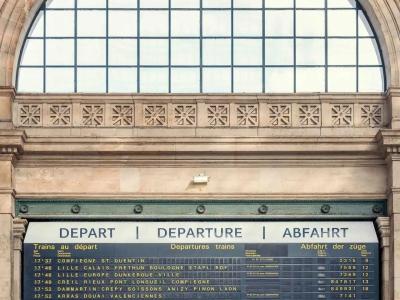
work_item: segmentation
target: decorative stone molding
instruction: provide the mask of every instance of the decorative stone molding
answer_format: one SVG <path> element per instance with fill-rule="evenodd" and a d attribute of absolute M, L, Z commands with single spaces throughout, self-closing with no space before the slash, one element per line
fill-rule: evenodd
<path fill-rule="evenodd" d="M 164 127 L 168 125 L 168 117 L 167 112 L 168 110 L 167 105 L 159 104 L 153 104 L 147 105 L 147 104 L 143 106 L 143 110 L 144 126 L 153 127 Z"/>
<path fill-rule="evenodd" d="M 112 126 L 121 127 L 126 127 L 133 126 L 134 124 L 134 105 L 130 105 L 130 104 L 125 105 L 121 104 L 123 105 L 112 105 L 111 109 L 112 113 Z"/>
<path fill-rule="evenodd" d="M 23 104 L 19 106 L 19 110 L 18 112 L 19 116 L 20 124 L 28 127 L 41 126 L 42 122 L 42 104 Z"/>
<path fill-rule="evenodd" d="M 268 105 L 268 112 L 267 112 L 269 119 L 269 123 L 268 125 L 272 127 L 287 127 L 291 126 L 291 122 L 292 118 L 291 113 L 291 104 L 274 104 L 272 105 Z M 307 106 L 309 105 L 304 105 Z"/>
<path fill-rule="evenodd" d="M 89 105 L 83 104 L 85 105 L 81 105 L 81 122 L 83 126 L 90 127 L 94 127 L 103 126 L 105 123 L 105 105 L 101 104 L 95 105 Z"/>
<path fill-rule="evenodd" d="M 382 152 L 384 155 L 399 154 L 400 154 L 400 130 L 382 129 L 381 129 L 377 135 L 377 140 Z"/>
<path fill-rule="evenodd" d="M 390 218 L 388 217 L 379 217 L 378 219 L 377 217 L 376 223 L 378 231 L 378 235 L 380 240 L 380 244 L 381 248 L 384 247 L 389 247 L 390 243 L 391 230 L 390 229 Z"/>
<path fill-rule="evenodd" d="M 382 127 L 384 119 L 383 118 L 383 105 L 381 104 L 365 104 L 361 105 L 361 114 L 362 124 L 366 127 Z"/>
<path fill-rule="evenodd" d="M 21 219 L 17 218 L 13 220 L 13 232 L 14 246 L 14 250 L 17 250 L 22 251 L 23 239 L 26 232 L 26 227 L 28 223 L 29 222 L 25 219 Z"/>
<path fill-rule="evenodd" d="M 49 126 L 57 126 L 62 127 L 67 126 L 71 126 L 72 122 L 72 105 L 68 104 L 51 104 L 53 105 L 49 105 Z"/>
<path fill-rule="evenodd" d="M 73 95 L 69 94 L 56 96 L 46 95 L 38 96 L 22 95 L 17 95 L 14 104 L 14 126 L 24 128 L 80 127 L 127 128 L 204 128 L 217 127 L 226 128 L 313 128 L 319 127 L 336 128 L 384 128 L 387 123 L 387 106 L 385 97 L 380 94 L 369 94 L 361 96 L 356 94 L 346 95 L 332 95 L 328 94 L 314 95 L 293 95 L 289 98 L 285 95 L 261 95 L 257 96 L 247 95 L 240 96 L 234 95 L 206 95 L 201 97 L 194 95 L 179 96 L 166 94 L 154 96 L 123 96 L 107 95 L 91 96 Z"/>
<path fill-rule="evenodd" d="M 16 156 L 17 156 L 23 153 L 23 150 L 24 144 L 26 140 L 26 135 L 24 131 L 18 130 L 0 130 L 0 154 L 10 154 Z"/>
<path fill-rule="evenodd" d="M 258 125 L 259 111 L 258 104 L 238 104 L 240 105 L 236 105 L 236 124 L 234 125 L 241 127 L 257 127 Z"/>
<path fill-rule="evenodd" d="M 183 104 L 176 104 L 174 105 L 173 106 L 173 124 L 178 127 L 195 127 L 196 125 L 197 120 L 196 105 L 192 104 L 187 105 Z"/>
<path fill-rule="evenodd" d="M 299 124 L 300 126 L 309 127 L 320 127 L 321 125 L 321 105 L 319 104 L 304 104 L 299 106 Z"/>
<path fill-rule="evenodd" d="M 333 104 L 335 105 L 331 105 L 331 111 L 332 125 L 336 127 L 348 127 L 353 125 L 354 116 L 353 113 L 354 109 L 352 104 Z"/>
<path fill-rule="evenodd" d="M 227 104 L 208 104 L 206 107 L 207 122 L 208 120 L 207 126 L 212 127 L 227 127 L 230 125 L 229 120 L 229 105 Z"/>

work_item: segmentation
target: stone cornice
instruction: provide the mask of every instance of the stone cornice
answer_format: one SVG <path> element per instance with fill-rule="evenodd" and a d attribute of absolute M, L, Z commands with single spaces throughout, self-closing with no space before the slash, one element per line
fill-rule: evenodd
<path fill-rule="evenodd" d="M 26 227 L 28 223 L 29 222 L 25 219 L 21 219 L 17 218 L 13 220 L 13 229 L 12 229 L 14 241 L 14 250 L 18 250 L 21 251 L 22 249 L 22 244 L 23 238 L 26 232 Z"/>
<path fill-rule="evenodd" d="M 389 246 L 389 238 L 391 233 L 390 224 L 390 218 L 388 217 L 379 217 L 378 219 L 377 217 L 376 223 L 378 231 L 381 244 L 381 247 L 385 247 Z"/>
<path fill-rule="evenodd" d="M 14 98 L 16 94 L 15 88 L 7 86 L 0 86 L 0 97 L 8 96 L 12 98 Z"/>
<path fill-rule="evenodd" d="M 382 129 L 377 135 L 377 140 L 379 144 L 379 146 L 381 150 L 385 155 L 394 154 L 400 154 L 400 130 L 384 129 Z"/>
<path fill-rule="evenodd" d="M 182 155 L 193 154 L 197 156 L 203 154 L 211 155 L 236 154 L 242 153 L 247 155 L 262 154 L 293 154 L 297 155 L 302 153 L 313 154 L 360 154 L 364 155 L 371 154 L 379 154 L 379 149 L 374 136 L 362 137 L 327 136 L 308 137 L 296 136 L 276 137 L 162 137 L 138 137 L 134 138 L 128 137 L 123 138 L 93 137 L 66 138 L 60 137 L 29 137 L 24 147 L 24 153 L 28 155 L 46 155 L 50 154 L 65 155 L 86 155 L 90 154 L 113 155 L 132 155 L 155 154 Z"/>
<path fill-rule="evenodd" d="M 26 135 L 24 131 L 22 130 L 0 130 L 0 154 L 8 154 L 12 155 L 17 156 L 23 153 L 25 141 L 26 141 Z"/>
<path fill-rule="evenodd" d="M 391 87 L 387 90 L 386 94 L 388 98 L 391 97 L 400 97 L 400 87 Z"/>

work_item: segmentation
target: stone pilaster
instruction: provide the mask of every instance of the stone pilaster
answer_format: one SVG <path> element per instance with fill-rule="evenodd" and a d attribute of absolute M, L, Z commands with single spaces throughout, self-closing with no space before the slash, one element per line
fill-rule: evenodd
<path fill-rule="evenodd" d="M 13 115 L 12 110 L 12 105 L 15 95 L 15 90 L 12 88 L 1 88 L 0 86 L 0 129 L 9 129 L 13 128 L 12 115 Z"/>
<path fill-rule="evenodd" d="M 13 280 L 12 284 L 13 300 L 21 300 L 22 282 L 22 259 L 23 239 L 26 231 L 26 227 L 28 223 L 26 219 L 19 219 L 17 218 L 13 220 L 13 275 L 12 280 Z"/>
<path fill-rule="evenodd" d="M 388 119 L 390 128 L 395 129 L 399 129 L 400 127 L 400 88 L 390 88 L 387 93 L 388 109 L 388 115 L 390 116 L 389 121 Z"/>
<path fill-rule="evenodd" d="M 14 261 L 14 248 L 13 225 L 15 196 L 14 179 L 14 168 L 16 160 L 23 150 L 23 145 L 26 137 L 22 131 L 6 130 L 0 130 L 0 300 L 6 300 L 13 299 L 14 292 L 13 287 Z"/>
<path fill-rule="evenodd" d="M 389 266 L 387 270 L 384 264 L 382 271 L 385 272 L 389 271 L 389 275 L 385 274 L 383 275 L 389 277 L 389 287 L 382 291 L 390 294 L 389 299 L 400 299 L 400 130 L 388 130 L 383 130 L 378 134 L 378 138 L 383 154 L 386 158 L 388 173 L 388 185 L 387 189 L 388 197 L 388 203 L 389 225 L 387 224 L 387 220 L 381 220 L 381 223 L 378 222 L 378 228 L 381 234 L 381 243 L 389 243 L 389 250 L 384 246 L 382 255 L 382 259 L 389 257 Z"/>
<path fill-rule="evenodd" d="M 380 243 L 381 265 L 381 300 L 391 300 L 391 295 L 392 293 L 391 288 L 390 265 L 390 239 L 391 235 L 390 228 L 390 217 L 379 217 L 376 221 Z"/>

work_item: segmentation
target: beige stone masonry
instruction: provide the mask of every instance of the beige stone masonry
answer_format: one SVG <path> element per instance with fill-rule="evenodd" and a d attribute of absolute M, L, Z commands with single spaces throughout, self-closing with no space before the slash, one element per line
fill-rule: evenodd
<path fill-rule="evenodd" d="M 390 300 L 392 291 L 391 290 L 390 261 L 390 239 L 391 235 L 390 226 L 390 218 L 386 217 L 379 217 L 376 221 L 380 244 L 381 250 L 381 294 L 382 300 Z"/>
<path fill-rule="evenodd" d="M 388 124 L 388 120 L 386 96 L 379 94 L 298 94 L 289 96 L 285 94 L 264 95 L 175 95 L 142 95 L 144 96 L 129 95 L 17 95 L 13 109 L 13 121 L 15 126 L 26 129 L 29 134 L 46 134 L 51 129 L 57 129 L 52 132 L 63 132 L 72 134 L 71 128 L 84 128 L 88 130 L 92 128 L 112 128 L 117 132 L 123 132 L 130 128 L 137 128 L 142 133 L 168 128 L 190 136 L 196 135 L 195 128 L 204 129 L 240 129 L 263 128 L 279 129 L 286 128 L 301 128 L 311 132 L 317 128 L 382 128 Z M 37 130 L 41 128 L 46 128 L 46 130 Z M 135 131 L 130 131 L 133 136 Z"/>
<path fill-rule="evenodd" d="M 27 220 L 17 218 L 13 220 L 13 246 L 14 244 L 13 251 L 13 278 L 12 276 L 13 281 L 12 285 L 13 295 L 13 300 L 21 300 L 22 282 L 22 261 L 23 239 L 26 231 L 26 227 L 28 223 Z"/>

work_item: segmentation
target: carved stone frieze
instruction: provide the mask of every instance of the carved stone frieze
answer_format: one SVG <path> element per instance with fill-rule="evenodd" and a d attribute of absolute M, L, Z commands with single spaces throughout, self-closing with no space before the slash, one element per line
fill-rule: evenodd
<path fill-rule="evenodd" d="M 229 104 L 210 104 L 206 106 L 206 112 L 207 116 L 208 126 L 213 127 L 225 127 L 229 126 Z"/>
<path fill-rule="evenodd" d="M 292 120 L 291 111 L 291 104 L 276 104 L 272 105 L 268 105 L 269 125 L 269 126 L 276 127 L 290 127 L 291 125 Z"/>
<path fill-rule="evenodd" d="M 148 105 L 143 106 L 144 126 L 153 127 L 164 127 L 168 125 L 167 105 L 160 104 L 160 105 L 156 104 L 152 105 Z"/>
<path fill-rule="evenodd" d="M 190 105 L 181 104 L 177 105 L 174 105 L 173 110 L 173 121 L 175 126 L 182 127 L 192 127 L 196 126 L 197 117 L 196 114 L 196 105 Z"/>
<path fill-rule="evenodd" d="M 118 127 L 129 126 L 133 126 L 134 124 L 134 105 L 132 105 L 128 104 L 128 105 L 119 104 L 117 105 L 112 105 L 112 125 Z"/>
<path fill-rule="evenodd" d="M 236 112 L 237 116 L 236 121 L 236 126 L 245 127 L 254 127 L 258 126 L 258 122 L 259 117 L 258 113 L 259 109 L 258 108 L 258 104 L 241 104 L 236 106 Z"/>
<path fill-rule="evenodd" d="M 319 104 L 305 104 L 299 106 L 299 122 L 300 126 L 309 127 L 317 127 L 321 126 L 321 105 Z"/>
<path fill-rule="evenodd" d="M 349 127 L 353 125 L 354 121 L 354 112 L 353 105 L 351 104 L 333 104 L 335 105 L 331 105 L 332 123 L 333 126 L 342 127 Z"/>
<path fill-rule="evenodd" d="M 367 127 L 382 127 L 384 119 L 383 118 L 383 105 L 381 104 L 365 104 L 361 105 L 361 114 L 362 124 Z"/>
<path fill-rule="evenodd" d="M 14 105 L 14 125 L 21 128 L 86 127 L 120 128 L 124 127 L 153 128 L 161 127 L 168 128 L 195 128 L 199 127 L 210 128 L 263 128 L 316 128 L 320 127 L 357 128 L 383 128 L 388 124 L 387 111 L 388 107 L 383 97 L 378 95 L 372 95 L 371 99 L 358 97 L 344 99 L 312 98 L 308 99 L 304 96 L 289 98 L 260 98 L 230 97 L 225 95 L 213 98 L 189 96 L 183 97 L 163 95 L 145 98 L 132 99 L 128 97 L 102 96 L 100 100 L 86 96 L 78 97 L 72 100 L 31 98 L 16 98 Z"/>
<path fill-rule="evenodd" d="M 105 117 L 105 109 L 104 105 L 100 104 L 98 105 L 82 105 L 81 108 L 81 115 L 82 125 L 84 126 L 93 127 L 102 126 L 104 125 Z"/>
<path fill-rule="evenodd" d="M 49 125 L 52 126 L 71 126 L 72 118 L 72 106 L 69 104 L 51 104 L 53 105 L 49 105 L 49 119 L 50 117 Z"/>

